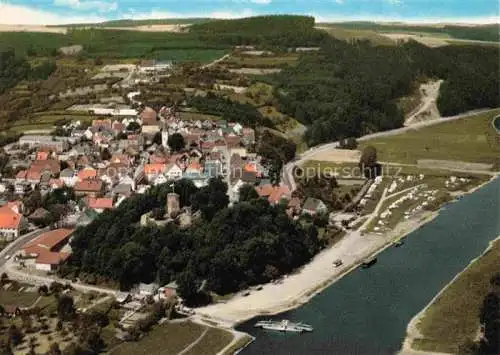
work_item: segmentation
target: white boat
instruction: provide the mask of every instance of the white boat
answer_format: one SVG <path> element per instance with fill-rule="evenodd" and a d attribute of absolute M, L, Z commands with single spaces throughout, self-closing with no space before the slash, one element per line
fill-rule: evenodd
<path fill-rule="evenodd" d="M 265 321 L 260 321 L 255 324 L 255 327 L 270 330 L 282 331 L 287 332 L 309 332 L 313 331 L 313 327 L 309 325 L 302 323 L 297 323 L 291 322 L 287 320 L 278 321 L 264 320 Z"/>

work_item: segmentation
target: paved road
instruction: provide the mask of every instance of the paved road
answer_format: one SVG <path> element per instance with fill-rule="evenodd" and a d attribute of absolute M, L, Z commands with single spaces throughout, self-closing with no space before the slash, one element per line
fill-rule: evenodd
<path fill-rule="evenodd" d="M 468 117 L 474 114 L 484 113 L 498 110 L 498 108 L 493 109 L 484 109 L 467 112 L 459 115 L 421 122 L 406 127 L 402 127 L 397 129 L 370 134 L 357 138 L 358 141 L 363 141 L 375 138 L 378 138 L 396 135 L 410 131 L 443 123 L 457 120 Z M 292 192 L 296 189 L 296 184 L 293 175 L 293 169 L 308 160 L 311 160 L 317 153 L 334 149 L 338 146 L 338 141 L 316 146 L 299 155 L 295 159 L 284 166 L 282 173 L 282 182 L 287 185 Z"/>
<path fill-rule="evenodd" d="M 0 252 L 0 272 L 6 272 L 10 278 L 38 285 L 53 283 L 51 282 L 56 281 L 66 284 L 71 284 L 74 288 L 83 292 L 88 292 L 92 291 L 96 292 L 105 293 L 112 295 L 116 295 L 116 290 L 104 288 L 78 283 L 52 276 L 44 276 L 36 275 L 28 269 L 24 270 L 22 269 L 18 269 L 12 258 L 15 255 L 21 250 L 24 245 L 37 237 L 44 232 L 48 231 L 51 228 L 47 227 L 21 236 L 12 242 Z M 9 255 L 9 259 L 5 258 Z"/>

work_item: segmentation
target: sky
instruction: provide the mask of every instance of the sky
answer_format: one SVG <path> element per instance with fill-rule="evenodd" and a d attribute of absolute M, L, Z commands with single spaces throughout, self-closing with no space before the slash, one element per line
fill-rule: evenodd
<path fill-rule="evenodd" d="M 498 0 L 0 0 L 0 24 L 59 24 L 81 22 L 96 22 L 108 20 L 128 18 L 134 19 L 200 17 L 235 18 L 266 14 L 275 14 L 282 13 L 312 15 L 318 22 L 361 20 L 386 21 L 429 22 L 491 23 L 500 21 Z"/>

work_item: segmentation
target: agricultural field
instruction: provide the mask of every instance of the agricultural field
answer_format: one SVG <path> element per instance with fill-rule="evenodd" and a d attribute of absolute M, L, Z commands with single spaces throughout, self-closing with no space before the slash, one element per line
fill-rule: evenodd
<path fill-rule="evenodd" d="M 180 111 L 179 113 L 181 120 L 218 120 L 222 118 L 219 116 L 211 115 L 197 112 L 187 111 Z"/>
<path fill-rule="evenodd" d="M 244 55 L 232 56 L 222 62 L 221 64 L 227 67 L 232 69 L 245 68 L 282 68 L 288 66 L 292 66 L 296 65 L 300 54 L 291 53 L 293 54 L 273 55 L 261 55 L 263 56 Z"/>
<path fill-rule="evenodd" d="M 71 29 L 66 34 L 52 33 L 12 32 L 0 32 L 0 49 L 10 47 L 15 49 L 18 54 L 31 57 L 38 56 L 52 57 L 57 56 L 60 47 L 75 45 L 83 45 L 83 51 L 77 56 L 86 58 L 119 59 L 133 58 L 138 59 L 154 59 L 178 61 L 189 61 L 209 62 L 219 57 L 229 50 L 229 46 L 208 44 L 200 40 L 197 35 L 186 33 L 156 32 L 127 31 L 99 29 Z"/>
<path fill-rule="evenodd" d="M 500 168 L 500 137 L 492 125 L 492 120 L 500 111 L 476 114 L 469 117 L 407 132 L 397 135 L 372 139 L 360 142 L 360 150 L 369 145 L 374 146 L 377 150 L 378 161 L 412 164 L 417 164 L 418 160 L 429 159 L 455 161 L 488 164 L 493 164 L 496 171 Z"/>
<path fill-rule="evenodd" d="M 349 41 L 347 42 L 358 40 L 367 40 L 376 45 L 396 45 L 395 41 L 372 30 L 351 29 L 347 29 L 333 26 L 329 27 L 318 26 L 317 28 L 326 31 L 330 35 L 340 40 Z"/>
<path fill-rule="evenodd" d="M 479 321 L 480 310 L 484 299 L 490 289 L 490 281 L 493 276 L 498 273 L 498 266 L 500 262 L 500 239 L 492 243 L 490 249 L 468 267 L 450 284 L 444 290 L 425 311 L 416 327 L 423 337 L 413 341 L 412 347 L 417 350 L 435 352 L 457 353 L 459 345 L 475 340 L 480 326 Z"/>
<path fill-rule="evenodd" d="M 146 354 L 150 355 L 171 354 L 177 354 L 183 350 L 203 335 L 199 343 L 189 350 L 187 354 L 193 355 L 198 354 L 203 355 L 215 354 L 229 344 L 232 340 L 232 334 L 220 329 L 208 327 L 188 321 L 177 323 L 166 323 L 156 326 L 143 338 L 136 342 L 123 343 L 110 352 L 110 355 Z M 206 353 L 209 348 L 210 352 Z"/>

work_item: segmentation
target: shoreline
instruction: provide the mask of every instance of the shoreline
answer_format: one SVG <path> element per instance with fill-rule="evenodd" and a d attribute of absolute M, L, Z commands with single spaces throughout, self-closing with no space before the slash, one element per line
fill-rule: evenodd
<path fill-rule="evenodd" d="M 430 352 L 413 349 L 412 345 L 414 340 L 420 338 L 425 338 L 421 334 L 418 328 L 418 325 L 424 316 L 426 312 L 447 289 L 465 272 L 475 263 L 481 259 L 486 254 L 490 251 L 494 243 L 500 240 L 500 235 L 489 242 L 487 248 L 479 255 L 470 261 L 465 268 L 458 273 L 435 295 L 410 321 L 407 326 L 406 335 L 402 343 L 402 347 L 398 353 L 399 355 L 412 354 L 428 354 Z M 450 354 L 448 353 L 432 353 L 435 354 Z"/>
<path fill-rule="evenodd" d="M 234 328 L 252 318 L 259 316 L 271 316 L 297 308 L 304 304 L 349 273 L 360 266 L 364 260 L 376 256 L 399 240 L 417 230 L 438 216 L 444 205 L 437 210 L 425 212 L 418 217 L 407 221 L 400 221 L 395 228 L 384 236 L 376 235 L 372 233 L 361 236 L 359 231 L 352 231 L 334 246 L 319 253 L 307 264 L 302 267 L 296 274 L 288 275 L 282 284 L 266 284 L 261 291 L 254 291 L 246 297 L 236 296 L 225 303 L 215 304 L 200 308 L 196 310 L 198 314 L 213 321 L 219 322 L 227 327 Z M 500 175 L 496 173 L 491 178 L 481 184 L 466 191 L 456 192 L 449 203 L 454 203 L 461 197 L 472 193 L 493 181 Z M 332 261 L 339 258 L 348 259 L 343 269 L 332 269 Z M 357 253 L 349 248 L 355 245 L 362 241 L 364 249 Z M 305 274 L 311 274 L 317 277 L 310 278 Z M 303 286 L 299 281 L 303 281 L 307 286 Z M 274 300 L 270 300 L 269 294 L 273 296 Z"/>

